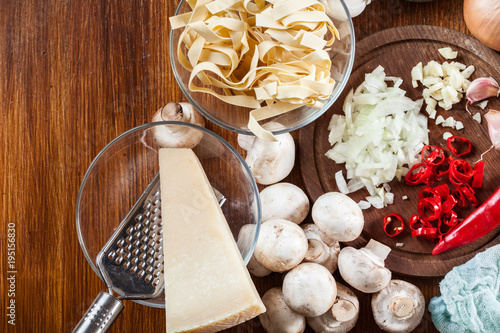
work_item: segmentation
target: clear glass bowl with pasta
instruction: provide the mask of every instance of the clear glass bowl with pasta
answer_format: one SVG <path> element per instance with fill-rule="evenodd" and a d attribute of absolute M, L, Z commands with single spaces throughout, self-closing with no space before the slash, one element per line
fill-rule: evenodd
<path fill-rule="evenodd" d="M 214 0 L 207 2 L 181 0 L 171 23 L 169 46 L 170 62 L 177 82 L 189 102 L 208 119 L 219 126 L 237 133 L 254 135 L 255 122 L 275 135 L 298 129 L 314 121 L 329 109 L 341 94 L 351 73 L 354 60 L 355 40 L 352 20 L 343 0 L 330 0 L 324 6 L 315 0 L 241 1 L 235 0 Z"/>

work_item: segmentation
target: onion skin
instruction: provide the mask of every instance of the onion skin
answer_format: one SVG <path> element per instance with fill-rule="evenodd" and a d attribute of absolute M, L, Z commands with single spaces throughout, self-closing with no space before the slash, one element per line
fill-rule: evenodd
<path fill-rule="evenodd" d="M 464 18 L 467 26 L 471 33 L 485 45 L 497 51 L 500 51 L 500 1 L 496 0 L 464 0 Z"/>

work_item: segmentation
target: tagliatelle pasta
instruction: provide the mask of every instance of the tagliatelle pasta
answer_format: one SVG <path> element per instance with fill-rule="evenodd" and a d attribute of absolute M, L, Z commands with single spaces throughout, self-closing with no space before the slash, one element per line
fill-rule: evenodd
<path fill-rule="evenodd" d="M 260 126 L 259 121 L 285 113 L 304 105 L 319 109 L 323 104 L 321 100 L 328 98 L 333 90 L 335 83 L 330 74 L 331 61 L 327 49 L 339 36 L 333 23 L 325 12 L 322 4 L 315 0 L 187 0 L 192 12 L 178 15 L 170 18 L 172 29 L 184 28 L 179 39 L 177 51 L 180 64 L 191 72 L 189 79 L 188 86 L 191 91 L 210 94 L 227 103 L 253 109 L 250 113 L 248 127 L 256 136 L 269 140 L 275 140 L 274 135 Z"/>

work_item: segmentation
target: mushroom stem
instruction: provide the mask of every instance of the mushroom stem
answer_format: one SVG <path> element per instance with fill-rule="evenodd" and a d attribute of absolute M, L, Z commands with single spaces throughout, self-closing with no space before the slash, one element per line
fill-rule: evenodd
<path fill-rule="evenodd" d="M 324 245 L 321 241 L 314 239 L 308 239 L 308 249 L 307 251 L 304 259 L 307 261 L 314 261 L 321 257 L 324 252 L 325 252 Z"/>
<path fill-rule="evenodd" d="M 407 316 L 411 314 L 414 308 L 414 305 L 413 300 L 407 297 L 393 297 L 395 298 L 391 299 L 390 305 L 390 309 L 396 317 L 401 318 L 407 317 Z"/>
<path fill-rule="evenodd" d="M 337 299 L 333 305 L 331 311 L 332 317 L 336 320 L 340 322 L 346 322 L 351 320 L 355 317 L 357 313 L 357 309 L 355 305 L 350 301 L 346 299 Z"/>

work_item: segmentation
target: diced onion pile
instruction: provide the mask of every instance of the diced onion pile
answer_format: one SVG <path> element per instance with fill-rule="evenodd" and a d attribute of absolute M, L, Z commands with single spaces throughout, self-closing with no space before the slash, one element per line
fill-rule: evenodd
<path fill-rule="evenodd" d="M 423 100 L 414 101 L 405 96 L 405 91 L 399 88 L 403 81 L 399 78 L 386 76 L 384 69 L 380 66 L 371 73 L 365 75 L 365 80 L 355 91 L 351 90 L 346 98 L 343 107 L 344 115 L 333 114 L 329 126 L 329 142 L 333 146 L 325 155 L 337 163 L 345 163 L 348 182 L 344 180 L 342 173 L 338 172 L 335 176 L 339 190 L 346 194 L 366 187 L 370 195 L 365 198 L 373 207 L 380 208 L 393 203 L 394 195 L 390 191 L 389 182 L 396 178 L 400 180 L 412 165 L 420 161 L 420 152 L 424 145 L 428 143 L 427 117 L 419 112 L 423 104 Z M 362 208 L 367 208 L 365 203 Z M 393 82 L 388 86 L 387 82 Z"/>
<path fill-rule="evenodd" d="M 184 27 L 177 50 L 179 61 L 183 67 L 190 71 L 189 90 L 210 94 L 230 104 L 254 109 L 250 114 L 249 129 L 264 139 L 275 140 L 271 133 L 263 129 L 257 122 L 305 105 L 319 109 L 324 104 L 320 101 L 329 97 L 335 84 L 330 72 L 331 62 L 327 50 L 339 36 L 334 24 L 325 12 L 324 6 L 316 0 L 187 0 L 193 11 L 170 18 L 173 29 Z M 196 85 L 195 77 L 202 83 Z"/>

